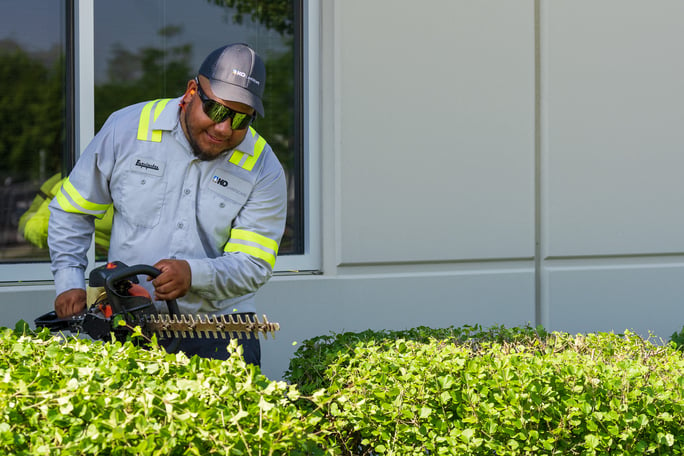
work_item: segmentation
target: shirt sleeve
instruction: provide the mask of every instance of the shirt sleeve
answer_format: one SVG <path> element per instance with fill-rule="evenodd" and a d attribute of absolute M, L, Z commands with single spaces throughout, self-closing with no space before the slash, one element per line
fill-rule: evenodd
<path fill-rule="evenodd" d="M 112 203 L 108 188 L 107 161 L 112 159 L 114 130 L 111 117 L 81 155 L 72 171 L 50 204 L 50 217 L 48 227 L 48 246 L 50 250 L 51 266 L 57 294 L 73 288 L 85 288 L 85 269 L 87 265 L 87 251 L 91 244 L 94 230 L 94 221 L 103 217 Z"/>
<path fill-rule="evenodd" d="M 269 159 L 263 168 L 255 186 L 248 199 L 233 223 L 228 241 L 225 245 L 223 254 L 217 258 L 195 259 L 188 260 L 192 271 L 192 290 L 203 298 L 216 301 L 238 297 L 254 292 L 267 282 L 272 275 L 280 243 L 285 227 L 287 207 L 287 194 L 285 174 L 275 155 L 270 150 Z"/>

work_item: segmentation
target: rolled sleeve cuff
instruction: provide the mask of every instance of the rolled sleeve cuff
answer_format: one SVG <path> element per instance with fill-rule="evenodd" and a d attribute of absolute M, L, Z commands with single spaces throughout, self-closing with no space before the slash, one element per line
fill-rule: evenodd
<path fill-rule="evenodd" d="M 54 274 L 56 293 L 58 295 L 68 290 L 80 288 L 81 289 L 86 289 L 84 274 L 84 270 L 79 268 L 67 268 L 56 271 Z"/>
<path fill-rule="evenodd" d="M 190 267 L 191 271 L 191 285 L 193 289 L 202 290 L 206 290 L 212 282 L 213 271 L 209 263 L 201 259 L 188 259 L 186 260 Z"/>

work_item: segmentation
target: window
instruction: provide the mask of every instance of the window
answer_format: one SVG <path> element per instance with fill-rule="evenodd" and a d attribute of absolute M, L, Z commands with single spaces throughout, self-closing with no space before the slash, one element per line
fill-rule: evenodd
<path fill-rule="evenodd" d="M 69 172 L 78 153 L 114 110 L 133 103 L 164 97 L 175 97 L 183 94 L 188 80 L 193 78 L 202 60 L 211 50 L 231 42 L 247 42 L 263 57 L 267 68 L 267 83 L 264 99 L 266 117 L 257 119 L 254 126 L 268 141 L 282 162 L 287 174 L 289 200 L 287 225 L 280 251 L 280 258 L 305 254 L 303 95 L 302 39 L 303 35 L 302 0 L 122 0 L 115 2 L 86 2 L 67 0 L 46 3 L 42 0 L 4 0 L 0 32 L 0 54 L 4 92 L 0 109 L 4 127 L 0 135 L 0 155 L 3 165 L 0 175 L 0 262 L 15 267 L 3 269 L 3 281 L 49 279 L 49 256 L 44 244 L 30 242 L 24 237 L 22 218 L 45 182 L 55 175 L 55 180 Z M 29 262 L 30 269 L 17 269 L 16 263 Z M 97 259 L 104 259 L 106 252 L 97 251 Z"/>
<path fill-rule="evenodd" d="M 232 42 L 246 42 L 262 56 L 267 68 L 267 81 L 264 98 L 266 117 L 257 119 L 254 126 L 268 141 L 280 159 L 286 171 L 290 196 L 286 234 L 281 245 L 280 255 L 303 253 L 301 186 L 301 144 L 300 73 L 298 41 L 295 30 L 299 22 L 299 2 L 292 0 L 269 1 L 241 0 L 208 1 L 204 0 L 122 0 L 115 2 L 95 2 L 95 131 L 99 129 L 114 110 L 137 102 L 166 97 L 177 97 L 185 91 L 188 80 L 194 78 L 203 59 L 214 49 Z"/>
<path fill-rule="evenodd" d="M 64 166 L 67 136 L 65 103 L 66 91 L 65 2 L 61 1 L 23 0 L 5 0 L 0 18 L 0 84 L 3 89 L 0 95 L 0 121 L 3 126 L 0 132 L 0 250 L 0 262 L 49 261 L 49 256 L 37 227 L 27 233 L 29 238 L 33 237 L 35 244 L 27 241 L 24 232 L 29 215 L 40 208 L 40 198 L 35 198 L 44 183 L 55 175 L 59 176 Z M 47 223 L 47 219 L 37 217 L 29 224 Z M 42 189 L 49 192 L 50 184 Z"/>

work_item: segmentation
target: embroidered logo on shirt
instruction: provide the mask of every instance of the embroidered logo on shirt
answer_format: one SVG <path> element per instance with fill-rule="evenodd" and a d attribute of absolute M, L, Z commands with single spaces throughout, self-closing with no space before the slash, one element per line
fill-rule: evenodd
<path fill-rule="evenodd" d="M 217 184 L 223 187 L 228 187 L 228 181 L 222 178 L 217 175 L 214 175 L 212 179 L 212 182 Z"/>
<path fill-rule="evenodd" d="M 229 198 L 234 201 L 242 203 L 247 200 L 253 186 L 249 182 L 234 176 L 224 169 L 220 168 L 216 168 L 209 176 L 211 176 L 207 186 L 213 191 L 222 196 Z"/>
<path fill-rule="evenodd" d="M 152 163 L 148 163 L 143 161 L 139 159 L 138 158 L 134 166 L 138 166 L 144 168 L 156 170 L 157 170 L 158 172 L 159 168 L 156 164 Z"/>
<path fill-rule="evenodd" d="M 136 157 L 132 159 L 130 169 L 133 171 L 159 176 L 163 176 L 164 167 L 164 163 L 157 160 L 151 158 L 141 157 Z"/>

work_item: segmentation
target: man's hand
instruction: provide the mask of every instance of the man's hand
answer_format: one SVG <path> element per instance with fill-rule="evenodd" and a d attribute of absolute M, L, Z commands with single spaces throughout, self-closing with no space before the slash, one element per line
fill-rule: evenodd
<path fill-rule="evenodd" d="M 56 298 L 54 303 L 56 315 L 60 318 L 66 318 L 79 313 L 86 309 L 87 299 L 86 291 L 83 289 L 77 288 L 75 289 L 71 289 L 61 293 Z"/>
<path fill-rule="evenodd" d="M 156 263 L 154 267 L 160 270 L 161 274 L 153 279 L 149 278 L 152 282 L 155 288 L 155 300 L 169 300 L 178 298 L 183 296 L 189 291 L 191 284 L 191 269 L 186 260 L 178 260 L 164 259 Z"/>

